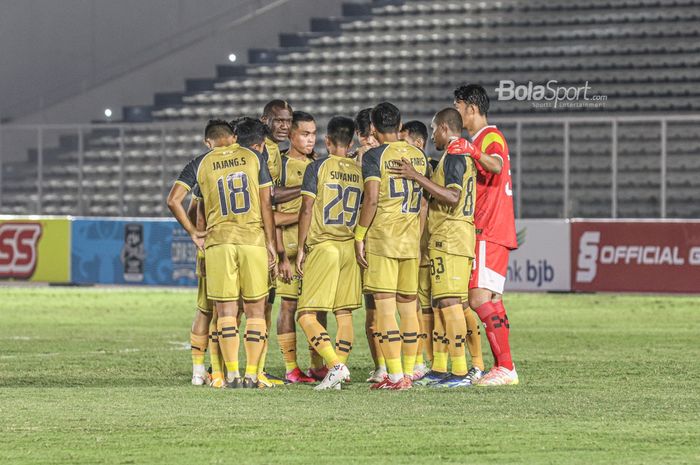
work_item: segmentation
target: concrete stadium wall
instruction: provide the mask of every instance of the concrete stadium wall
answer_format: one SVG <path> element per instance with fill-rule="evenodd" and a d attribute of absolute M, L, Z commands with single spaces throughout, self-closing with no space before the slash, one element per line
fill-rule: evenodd
<path fill-rule="evenodd" d="M 72 123 L 104 118 L 103 110 L 110 107 L 118 120 L 122 105 L 151 104 L 155 92 L 183 91 L 185 78 L 215 77 L 215 64 L 227 64 L 228 53 L 237 53 L 239 63 L 246 63 L 248 47 L 277 47 L 279 32 L 308 31 L 310 17 L 340 15 L 342 0 L 150 0 L 146 2 L 137 0 L 25 0 L 0 3 L 0 54 L 3 58 L 3 71 L 0 75 L 0 121 L 9 119 L 14 123 Z M 246 19 L 242 25 L 231 26 L 236 20 L 261 7 L 270 8 L 262 14 Z"/>

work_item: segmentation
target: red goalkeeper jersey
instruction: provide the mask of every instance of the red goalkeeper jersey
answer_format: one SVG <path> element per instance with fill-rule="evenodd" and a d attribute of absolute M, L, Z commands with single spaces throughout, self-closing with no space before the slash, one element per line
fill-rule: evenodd
<path fill-rule="evenodd" d="M 490 125 L 481 129 L 473 136 L 472 141 L 483 153 L 501 158 L 503 163 L 501 174 L 488 173 L 476 161 L 477 175 L 477 194 L 474 218 L 477 240 L 483 240 L 498 244 L 510 249 L 517 249 L 513 201 L 513 190 L 508 147 L 504 136 L 495 126 Z"/>

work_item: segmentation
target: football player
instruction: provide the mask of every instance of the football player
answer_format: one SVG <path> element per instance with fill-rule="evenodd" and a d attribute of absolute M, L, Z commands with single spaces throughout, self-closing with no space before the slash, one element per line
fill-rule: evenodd
<path fill-rule="evenodd" d="M 411 387 L 416 357 L 419 327 L 416 309 L 416 301 L 420 252 L 420 217 L 422 190 L 417 183 L 391 175 L 388 170 L 405 158 L 422 174 L 427 173 L 428 159 L 421 150 L 399 139 L 401 116 L 398 108 L 388 102 L 382 102 L 373 108 L 370 115 L 372 131 L 380 146 L 369 150 L 363 155 L 362 166 L 364 185 L 364 197 L 359 221 L 355 231 L 355 248 L 357 261 L 364 269 L 364 291 L 373 293 L 376 307 L 376 319 L 380 342 L 380 348 L 386 363 L 388 374 L 387 378 L 372 385 L 371 389 L 384 389 L 403 390 Z M 401 317 L 401 328 L 396 319 L 397 309 Z"/>
<path fill-rule="evenodd" d="M 298 229 L 298 240 L 299 248 L 296 259 L 296 271 L 303 278 L 299 300 L 298 319 L 310 343 L 324 359 L 330 370 L 315 390 L 340 388 L 340 383 L 350 377 L 346 364 L 353 344 L 352 310 L 361 307 L 361 286 L 360 269 L 355 260 L 353 240 L 362 194 L 362 183 L 361 168 L 347 157 L 353 139 L 354 123 L 350 118 L 335 116 L 329 121 L 325 141 L 329 153 L 328 157 L 314 161 L 305 170 L 302 191 L 303 196 Z M 315 313 L 334 311 L 338 328 L 334 350 L 327 332 L 317 319 Z"/>
<path fill-rule="evenodd" d="M 468 375 L 465 351 L 467 327 L 461 302 L 468 297 L 470 272 L 474 253 L 475 233 L 473 219 L 475 200 L 475 167 L 471 159 L 465 154 L 448 154 L 444 152 L 431 179 L 417 172 L 408 160 L 404 160 L 390 172 L 417 183 L 430 194 L 430 204 L 428 216 L 431 297 L 436 301 L 436 321 L 439 317 L 444 324 L 450 357 L 452 361 L 452 374 L 447 376 L 445 364 L 443 373 L 435 365 L 426 378 L 439 377 L 432 385 L 448 387 L 466 387 L 472 384 L 473 378 Z M 433 141 L 438 150 L 445 150 L 449 143 L 459 138 L 462 127 L 461 117 L 454 108 L 446 108 L 436 114 L 431 124 Z"/>
<path fill-rule="evenodd" d="M 477 174 L 477 199 L 474 217 L 476 232 L 476 254 L 469 292 L 469 305 L 483 322 L 494 359 L 494 366 L 476 384 L 480 386 L 490 386 L 518 384 L 519 380 L 512 359 L 509 342 L 509 322 L 502 299 L 507 269 L 509 252 L 517 248 L 513 202 L 513 193 L 508 146 L 505 137 L 496 126 L 488 124 L 489 99 L 485 89 L 479 85 L 472 84 L 458 87 L 454 92 L 454 106 L 459 112 L 463 121 L 463 127 L 471 137 L 472 143 L 465 139 L 457 139 L 448 148 L 448 153 L 467 153 L 476 162 Z M 473 318 L 471 311 L 466 312 Z"/>
<path fill-rule="evenodd" d="M 186 166 L 173 186 L 168 198 L 168 206 L 198 248 L 204 250 L 207 270 L 207 297 L 214 301 L 218 317 L 217 325 L 220 347 L 226 367 L 226 386 L 230 388 L 245 387 L 258 387 L 258 366 L 267 336 L 264 303 L 268 294 L 267 278 L 269 271 L 276 275 L 276 255 L 275 228 L 271 204 L 271 190 L 272 182 L 267 165 L 261 154 L 236 143 L 233 131 L 227 121 L 213 120 L 206 126 L 205 137 L 215 148 L 206 154 L 198 157 Z M 207 232 L 198 231 L 188 217 L 181 203 L 188 190 L 195 186 L 199 186 L 206 211 Z M 239 297 L 243 299 L 246 318 L 245 344 L 246 362 L 245 375 L 241 378 L 238 365 L 239 332 L 237 318 Z M 263 144 L 265 128 L 261 123 L 239 122 L 237 130 L 238 139 L 242 144 L 244 136 L 255 138 L 259 146 Z M 241 126 L 253 123 L 258 124 L 246 133 Z"/>
<path fill-rule="evenodd" d="M 285 363 L 285 379 L 292 383 L 312 383 L 317 380 L 308 376 L 298 368 L 296 353 L 296 329 L 294 321 L 299 291 L 299 277 L 292 268 L 290 262 L 295 262 L 297 254 L 298 227 L 296 221 L 277 227 L 277 240 L 279 267 L 279 273 L 275 292 L 282 298 L 277 321 L 277 333 L 278 341 Z M 313 161 L 314 148 L 316 143 L 316 122 L 311 114 L 300 111 L 293 111 L 292 122 L 289 134 L 290 148 L 282 157 L 279 186 L 283 188 L 297 188 L 301 186 L 306 167 Z M 280 214 L 290 213 L 297 217 L 302 203 L 301 196 L 277 205 L 275 210 Z"/>

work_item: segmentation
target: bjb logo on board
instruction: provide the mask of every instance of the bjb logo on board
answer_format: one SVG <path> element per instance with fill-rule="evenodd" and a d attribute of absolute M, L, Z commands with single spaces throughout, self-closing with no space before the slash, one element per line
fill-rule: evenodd
<path fill-rule="evenodd" d="M 2 223 L 0 226 L 0 278 L 28 279 L 32 277 L 36 268 L 38 260 L 38 243 L 42 233 L 42 225 L 39 223 Z"/>

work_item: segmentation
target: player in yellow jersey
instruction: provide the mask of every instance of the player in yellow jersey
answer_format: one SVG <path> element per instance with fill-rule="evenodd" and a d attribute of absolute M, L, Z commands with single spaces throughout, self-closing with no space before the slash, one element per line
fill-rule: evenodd
<path fill-rule="evenodd" d="M 288 140 L 293 110 L 289 103 L 280 99 L 274 99 L 265 104 L 260 120 L 267 126 L 267 132 L 263 149 L 263 154 L 266 158 L 273 182 L 273 208 L 276 203 L 281 203 L 299 197 L 299 189 L 291 189 L 278 187 L 281 171 L 281 152 L 279 144 Z M 266 341 L 259 367 L 259 378 L 265 385 L 284 384 L 284 380 L 265 372 L 265 365 L 268 349 L 268 341 Z M 265 316 L 268 332 L 271 328 L 272 316 L 272 308 L 275 298 L 275 288 L 276 280 L 271 278 L 269 282 L 270 291 L 265 307 Z"/>
<path fill-rule="evenodd" d="M 428 232 L 425 226 L 427 218 L 427 208 L 422 208 L 421 213 L 421 255 L 419 273 L 417 308 L 420 328 L 416 362 L 413 375 L 413 382 L 422 379 L 428 371 L 424 360 L 432 361 L 433 311 L 431 305 L 429 260 L 428 253 Z M 399 138 L 424 151 L 428 140 L 428 130 L 424 123 L 416 119 L 403 124 L 399 134 Z M 424 348 L 427 355 L 425 359 L 423 354 Z M 422 202 L 428 202 L 424 195 Z"/>
<path fill-rule="evenodd" d="M 206 289 L 206 268 L 203 251 L 197 249 L 196 273 L 198 280 L 197 311 L 192 327 L 191 341 L 193 361 L 193 373 L 199 373 L 203 371 L 204 350 L 196 353 L 196 344 L 203 342 L 203 334 L 208 332 L 208 344 L 211 372 L 209 386 L 216 388 L 223 388 L 225 383 L 223 361 L 220 356 L 217 323 L 218 319 L 213 301 L 207 298 Z M 206 231 L 206 222 L 199 186 L 195 186 L 192 190 L 190 204 L 187 215 L 199 231 Z M 199 380 L 193 375 L 193 384 L 200 385 Z"/>
<path fill-rule="evenodd" d="M 323 358 L 329 368 L 328 373 L 315 390 L 340 389 L 340 384 L 350 376 L 345 364 L 352 348 L 353 337 L 352 310 L 361 307 L 361 286 L 360 269 L 355 260 L 353 240 L 363 188 L 361 170 L 358 164 L 346 157 L 353 138 L 354 124 L 350 118 L 335 116 L 329 121 L 325 141 L 330 156 L 315 161 L 306 167 L 302 189 L 303 196 L 298 229 L 298 239 L 299 249 L 296 260 L 296 271 L 303 277 L 299 299 L 298 320 L 310 343 Z M 327 332 L 317 319 L 316 313 L 334 311 L 338 328 L 334 350 Z"/>
<path fill-rule="evenodd" d="M 302 201 L 300 196 L 289 201 L 277 204 L 276 209 L 279 214 L 294 214 L 297 219 L 283 226 L 277 226 L 277 242 L 279 266 L 279 275 L 277 281 L 276 292 L 281 298 L 280 310 L 277 320 L 277 336 L 279 345 L 285 364 L 285 379 L 292 383 L 314 383 L 315 379 L 305 375 L 298 367 L 296 353 L 297 342 L 296 338 L 295 315 L 299 290 L 299 278 L 290 262 L 295 262 L 298 248 L 298 214 Z M 316 122 L 311 114 L 300 111 L 294 111 L 289 135 L 290 149 L 282 155 L 280 180 L 277 185 L 283 188 L 300 188 L 306 168 L 313 160 L 314 149 L 316 142 Z"/>
<path fill-rule="evenodd" d="M 168 206 L 199 248 L 204 250 L 207 269 L 207 297 L 215 302 L 218 318 L 219 342 L 226 368 L 227 387 L 256 387 L 258 383 L 258 365 L 267 335 L 264 308 L 264 303 L 268 293 L 268 271 L 276 272 L 276 259 L 275 228 L 271 204 L 271 180 L 268 168 L 261 154 L 235 143 L 232 128 L 224 121 L 216 120 L 207 125 L 206 138 L 218 147 L 198 158 L 183 171 L 171 190 Z M 207 234 L 198 232 L 187 216 L 181 203 L 187 191 L 198 184 L 206 210 Z M 246 365 L 244 379 L 240 377 L 238 365 L 239 332 L 237 322 L 238 298 L 243 298 L 246 317 L 245 345 Z M 256 122 L 258 126 L 251 132 L 262 144 L 265 130 L 263 125 Z"/>
<path fill-rule="evenodd" d="M 435 318 L 442 318 L 446 330 L 450 357 L 452 361 L 452 374 L 437 380 L 431 385 L 441 387 L 466 387 L 472 384 L 472 376 L 468 375 L 465 349 L 467 336 L 467 328 L 462 303 L 468 297 L 470 272 L 475 254 L 474 208 L 476 200 L 476 169 L 472 160 L 467 154 L 448 154 L 444 152 L 431 178 L 415 170 L 409 160 L 402 160 L 398 166 L 390 169 L 391 173 L 417 183 L 430 194 L 430 203 L 428 219 L 431 286 L 432 297 L 437 303 L 438 313 Z M 439 150 L 445 150 L 452 141 L 459 139 L 462 127 L 462 121 L 459 112 L 453 108 L 446 108 L 436 114 L 431 124 L 433 141 Z M 436 372 L 434 368 L 425 378 L 429 378 Z"/>
<path fill-rule="evenodd" d="M 389 168 L 398 165 L 403 158 L 407 158 L 421 174 L 426 174 L 428 165 L 427 157 L 421 150 L 399 139 L 398 134 L 401 122 L 400 111 L 390 102 L 383 102 L 374 107 L 371 112 L 372 131 L 381 145 L 366 152 L 363 157 L 362 168 L 364 183 L 364 198 L 355 237 L 356 256 L 359 264 L 364 268 L 364 290 L 375 295 L 377 331 L 380 335 L 380 348 L 386 362 L 388 374 L 386 379 L 372 385 L 373 389 L 405 389 L 411 386 L 415 363 L 419 326 L 416 310 L 416 298 L 418 282 L 420 227 L 420 217 L 422 190 L 418 184 L 389 174 Z M 401 329 L 396 320 L 397 308 L 401 317 Z"/>
<path fill-rule="evenodd" d="M 196 272 L 198 287 L 197 306 L 191 329 L 190 340 L 193 367 L 192 376 L 192 384 L 197 386 L 206 384 L 208 380 L 207 372 L 204 364 L 205 352 L 209 348 L 211 357 L 212 349 L 211 338 L 209 332 L 213 309 L 213 302 L 207 299 L 206 294 L 206 279 L 203 273 L 203 254 L 197 249 Z M 205 230 L 204 225 L 198 224 L 197 211 L 200 199 L 195 193 L 195 189 L 193 189 L 190 202 L 187 211 L 188 218 L 201 231 Z"/>
<path fill-rule="evenodd" d="M 366 381 L 372 383 L 380 382 L 385 378 L 387 374 L 385 362 L 380 350 L 378 336 L 380 335 L 376 331 L 375 304 L 374 299 L 371 293 L 365 293 L 364 296 L 366 316 L 365 317 L 365 332 L 374 366 Z M 372 134 L 370 115 L 372 108 L 366 108 L 359 111 L 356 116 L 354 121 L 355 125 L 355 133 L 359 143 L 359 147 L 349 155 L 356 160 L 361 168 L 363 155 L 370 149 L 379 146 L 379 144 Z"/>

